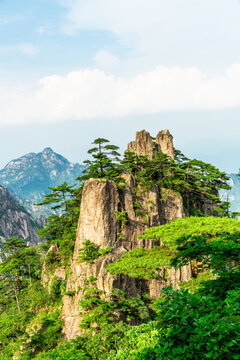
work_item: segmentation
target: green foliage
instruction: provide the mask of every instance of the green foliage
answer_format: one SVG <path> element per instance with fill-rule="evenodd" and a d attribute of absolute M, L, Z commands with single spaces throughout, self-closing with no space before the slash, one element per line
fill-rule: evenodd
<path fill-rule="evenodd" d="M 0 348 L 1 354 L 6 356 L 12 358 L 17 350 L 18 352 L 20 346 L 24 344 L 27 336 L 26 330 L 29 325 L 36 315 L 41 308 L 47 304 L 50 300 L 48 295 L 46 291 L 40 286 L 39 282 L 35 282 L 26 288 L 21 290 L 18 294 L 19 306 L 21 310 L 20 313 L 17 308 L 16 301 L 13 299 L 9 301 L 5 304 L 1 304 L 0 309 L 0 342 L 1 346 Z"/>
<path fill-rule="evenodd" d="M 161 340 L 155 349 L 155 353 L 159 359 L 188 359 L 201 360 L 206 358 L 215 359 L 237 359 L 239 355 L 239 336 L 240 332 L 239 319 L 239 292 L 233 291 L 229 291 L 225 299 L 220 300 L 210 296 L 203 297 L 201 293 L 190 294 L 186 291 L 173 291 L 170 289 L 164 291 L 167 297 L 158 303 L 158 305 L 160 311 L 159 320 Z"/>
<path fill-rule="evenodd" d="M 38 325 L 37 323 L 36 328 L 31 329 L 29 339 L 30 340 L 25 348 L 30 348 L 31 352 L 32 353 L 36 354 L 40 352 L 44 349 L 46 350 L 51 349 L 57 345 L 59 341 L 63 336 L 62 331 L 61 333 L 63 323 L 61 317 L 61 309 L 52 310 L 48 310 L 43 312 L 39 317 Z"/>
<path fill-rule="evenodd" d="M 0 262 L 0 284 L 1 304 L 5 305 L 6 304 L 14 299 L 16 302 L 16 307 L 21 314 L 21 310 L 19 300 L 19 296 L 20 292 L 28 287 L 35 280 L 39 279 L 40 274 L 39 271 L 41 267 L 39 255 L 36 248 L 27 246 L 24 241 L 16 238 L 17 237 L 13 237 L 6 240 L 1 244 L 1 254 L 2 262 Z"/>
<path fill-rule="evenodd" d="M 120 274 L 125 274 L 130 276 L 134 278 L 149 279 L 158 277 L 157 270 L 161 267 L 169 267 L 173 253 L 172 251 L 165 247 L 155 247 L 149 250 L 143 249 L 137 249 L 126 252 L 117 262 L 109 264 L 107 268 L 109 272 L 113 275 Z"/>
<path fill-rule="evenodd" d="M 221 203 L 216 191 L 223 188 L 228 189 L 230 188 L 227 184 L 228 177 L 213 166 L 197 160 L 190 160 L 178 151 L 176 151 L 176 158 L 173 160 L 161 152 L 155 152 L 152 160 L 145 156 L 138 156 L 132 152 L 126 152 L 122 161 L 119 158 L 118 147 L 114 145 L 110 145 L 108 140 L 103 138 L 99 138 L 93 141 L 94 147 L 87 152 L 92 155 L 93 159 L 85 162 L 87 167 L 84 171 L 85 174 L 77 179 L 82 182 L 81 188 L 76 188 L 65 183 L 57 187 L 51 189 L 53 193 L 46 195 L 44 201 L 38 205 L 50 205 L 53 210 L 60 211 L 60 215 L 55 214 L 49 217 L 47 225 L 38 232 L 46 243 L 48 247 L 53 244 L 58 244 L 60 256 L 58 260 L 60 263 L 67 264 L 68 259 L 72 256 L 77 225 L 82 191 L 84 181 L 90 178 L 101 178 L 110 179 L 116 182 L 120 186 L 124 186 L 124 180 L 120 177 L 124 173 L 131 173 L 134 184 L 133 192 L 134 198 L 134 207 L 136 214 L 142 217 L 143 224 L 147 222 L 150 213 L 148 208 L 144 208 L 139 198 L 145 197 L 147 191 L 154 185 L 158 185 L 160 188 L 171 189 L 183 196 L 186 207 L 186 214 L 204 215 L 203 206 L 206 199 Z M 121 230 L 118 236 L 118 240 L 124 239 L 122 228 L 127 220 L 123 213 L 120 220 L 121 224 Z M 222 215 L 227 211 L 220 205 L 218 208 Z"/>
<path fill-rule="evenodd" d="M 182 266 L 190 262 L 192 259 L 201 260 L 203 269 L 211 269 L 215 273 L 225 273 L 231 269 L 235 269 L 240 262 L 240 231 L 239 233 L 227 234 L 222 234 L 215 238 L 209 237 L 205 235 L 199 236 L 188 236 L 182 237 L 177 240 L 177 248 L 178 252 L 176 256 L 172 259 L 172 265 L 178 267 Z"/>
<path fill-rule="evenodd" d="M 82 187 L 76 188 L 73 186 L 69 186 L 65 181 L 65 183 L 55 188 L 50 188 L 53 192 L 45 196 L 45 200 L 37 205 L 45 205 L 43 204 L 51 205 L 52 210 L 59 210 L 58 214 L 51 215 L 47 220 L 47 224 L 44 228 L 39 230 L 38 233 L 45 242 L 48 248 L 52 245 L 57 245 L 59 248 L 59 258 L 54 260 L 54 262 L 59 261 L 57 262 L 67 263 L 67 260 L 72 256 L 76 237 L 76 232 L 79 216 Z M 51 265 L 51 259 L 46 259 Z"/>
<path fill-rule="evenodd" d="M 190 292 L 195 292 L 201 288 L 202 288 L 205 283 L 206 285 L 206 282 L 212 280 L 216 278 L 216 274 L 215 276 L 212 271 L 208 270 L 198 274 L 197 277 L 193 277 L 189 280 L 181 283 L 179 285 L 181 289 L 187 290 Z"/>
<path fill-rule="evenodd" d="M 195 215 L 196 216 L 204 215 L 204 203 L 208 200 L 212 200 L 215 204 L 219 203 L 219 210 L 223 215 L 227 215 L 221 204 L 217 191 L 221 189 L 231 189 L 227 182 L 229 178 L 224 172 L 220 172 L 218 169 L 211 165 L 195 159 L 191 160 L 187 159 L 180 151 L 175 150 L 176 155 L 174 160 L 161 152 L 155 152 L 151 160 L 146 156 L 138 156 L 133 152 L 126 152 L 125 157 L 122 162 L 124 172 L 130 172 L 135 182 L 136 190 L 138 186 L 144 191 L 148 190 L 155 184 L 161 188 L 170 189 L 178 193 L 183 197 L 187 216 Z M 136 206 L 137 213 L 141 212 Z M 136 198 L 136 204 L 139 204 L 137 200 Z"/>
<path fill-rule="evenodd" d="M 22 240 L 12 237 L 1 244 L 2 252 L 2 261 L 0 264 L 0 293 L 1 297 L 0 304 L 0 350 L 2 355 L 12 358 L 19 352 L 20 347 L 22 347 L 21 358 L 25 360 L 34 354 L 42 350 L 42 347 L 49 348 L 56 345 L 61 336 L 61 325 L 58 321 L 58 326 L 55 320 L 57 315 L 60 322 L 60 311 L 49 312 L 49 306 L 54 304 L 56 294 L 49 295 L 46 290 L 42 288 L 40 279 L 41 271 L 41 262 L 39 253 L 37 247 L 30 247 Z M 36 318 L 43 307 L 47 308 L 36 323 Z"/>
<path fill-rule="evenodd" d="M 220 203 L 217 209 L 220 215 L 227 215 L 218 195 L 218 190 L 223 189 L 228 190 L 232 188 L 228 184 L 229 177 L 223 172 L 211 165 L 195 159 L 191 160 L 187 158 L 179 151 L 175 149 L 175 157 L 174 161 L 177 166 L 174 170 L 175 175 L 177 175 L 177 183 L 180 187 L 179 191 L 183 197 L 184 201 L 186 216 L 199 216 L 204 213 L 204 203 L 206 199 L 211 200 L 216 204 Z"/>
<path fill-rule="evenodd" d="M 128 213 L 128 211 L 114 211 L 114 212 L 116 215 L 116 220 L 121 222 L 123 225 L 127 222 L 127 218 L 126 217 Z"/>
<path fill-rule="evenodd" d="M 181 265 L 186 264 L 193 259 L 200 260 L 205 269 L 210 266 L 209 259 L 206 254 L 210 255 L 212 260 L 225 268 L 230 266 L 231 261 L 238 261 L 239 246 L 238 237 L 238 233 L 240 229 L 240 222 L 236 219 L 209 217 L 189 217 L 175 220 L 167 224 L 145 230 L 145 232 L 142 238 L 160 241 L 162 245 L 149 250 L 145 249 L 138 249 L 132 250 L 126 253 L 116 262 L 108 265 L 108 271 L 112 274 L 124 274 L 132 277 L 144 279 L 156 278 L 158 276 L 157 271 L 163 267 L 167 269 L 171 266 L 176 264 L 182 254 L 182 250 L 186 249 L 193 252 L 191 258 L 189 252 L 185 252 L 190 256 L 181 261 Z M 217 238 L 208 245 L 209 239 L 213 239 Z M 232 258 L 232 254 L 236 254 L 236 258 Z M 227 262 L 226 256 L 229 256 L 229 261 Z"/>
<path fill-rule="evenodd" d="M 131 323 L 131 321 L 138 322 L 146 321 L 149 317 L 149 311 L 146 304 L 149 304 L 149 298 L 145 296 L 130 297 L 124 292 L 118 289 L 114 289 L 111 295 L 110 299 L 106 299 L 101 291 L 96 286 L 95 279 L 91 278 L 85 281 L 85 285 L 83 289 L 82 288 L 83 294 L 79 303 L 82 310 L 82 316 L 83 316 L 80 327 L 84 328 L 86 333 L 94 333 L 104 331 L 105 328 L 121 320 L 127 323 Z"/>
<path fill-rule="evenodd" d="M 142 238 L 149 239 L 158 240 L 172 248 L 176 249 L 177 244 L 176 240 L 184 236 L 199 235 L 205 234 L 212 237 L 217 236 L 223 233 L 232 234 L 240 231 L 240 222 L 235 219 L 230 219 L 226 217 L 222 218 L 214 217 L 191 217 L 189 218 L 183 218 L 172 221 L 166 225 L 162 225 L 158 227 L 153 227 L 146 230 Z"/>
<path fill-rule="evenodd" d="M 159 323 L 152 321 L 145 324 L 130 328 L 125 334 L 123 338 L 119 340 L 117 354 L 113 350 L 106 359 L 109 360 L 137 360 L 143 359 L 143 355 L 145 359 L 154 360 L 156 359 L 154 349 L 158 344 L 160 340 L 160 334 L 157 327 Z"/>
<path fill-rule="evenodd" d="M 191 219 L 186 219 L 190 228 L 185 227 L 181 228 L 176 227 L 176 221 L 173 227 L 168 226 L 169 232 L 161 231 L 161 239 L 172 246 L 175 241 L 176 253 L 171 262 L 177 267 L 192 261 L 201 259 L 204 267 L 211 270 L 199 275 L 199 279 L 195 279 L 182 285 L 183 288 L 191 289 L 191 293 L 187 290 L 174 290 L 170 288 L 162 290 L 163 294 L 157 302 L 158 313 L 156 323 L 151 323 L 154 327 L 156 341 L 151 343 L 152 338 L 151 333 L 144 336 L 145 342 L 141 343 L 141 337 L 144 333 L 144 329 L 138 328 L 140 332 L 137 337 L 126 334 L 122 341 L 118 351 L 109 356 L 108 360 L 140 359 L 145 360 L 153 359 L 162 360 L 179 360 L 192 359 L 196 360 L 209 359 L 225 360 L 240 359 L 240 345 L 239 341 L 240 335 L 240 303 L 239 299 L 240 287 L 240 253 L 239 249 L 240 241 L 240 233 L 233 230 L 238 228 L 237 222 L 230 219 L 217 219 L 218 225 L 215 229 L 213 220 L 206 217 L 206 223 L 202 223 L 202 233 L 199 233 L 199 222 L 193 223 Z M 178 238 L 176 233 L 172 230 L 178 228 L 178 234 L 182 237 Z M 130 348 L 133 340 L 134 349 Z M 171 236 L 175 240 L 170 240 Z"/>
<path fill-rule="evenodd" d="M 96 259 L 109 253 L 112 251 L 112 248 L 100 249 L 100 247 L 94 243 L 89 240 L 87 240 L 82 244 L 84 245 L 82 249 L 81 247 L 79 250 L 79 255 L 78 259 L 82 262 L 87 262 L 85 263 L 93 264 Z"/>
<path fill-rule="evenodd" d="M 73 296 L 74 292 L 66 292 L 65 283 L 53 277 L 50 295 L 40 286 L 39 269 L 40 260 L 36 249 L 26 247 L 25 243 L 15 238 L 3 245 L 3 262 L 0 266 L 0 349 L 1 355 L 12 358 L 18 354 L 20 360 L 38 359 L 75 360 L 110 360 L 117 359 L 140 360 L 217 359 L 224 360 L 239 358 L 239 248 L 240 226 L 238 221 L 226 218 L 201 217 L 189 217 L 146 231 L 143 238 L 157 240 L 161 245 L 149 250 L 138 249 L 127 252 L 114 264 L 110 264 L 108 268 L 112 274 L 122 274 L 141 279 L 163 278 L 166 282 L 167 269 L 173 264 L 176 268 L 189 262 L 201 262 L 201 270 L 208 271 L 185 283 L 179 291 L 166 290 L 157 303 L 157 315 L 151 309 L 152 303 L 144 294 L 134 297 L 115 288 L 109 299 L 96 287 L 96 279 L 92 277 L 85 280 L 79 305 L 82 317 L 81 326 L 85 334 L 70 342 L 64 342 L 62 337 L 61 302 L 62 295 Z M 157 184 L 163 192 L 169 189 L 182 196 L 184 200 L 185 211 L 188 216 L 195 214 L 204 215 L 204 201 L 209 200 L 219 204 L 221 214 L 226 215 L 227 210 L 220 203 L 216 189 L 229 189 L 227 183 L 228 177 L 213 166 L 196 160 L 190 160 L 178 151 L 174 160 L 161 152 L 154 152 L 153 159 L 128 152 L 120 163 L 118 148 L 102 137 L 94 141 L 94 147 L 88 151 L 92 159 L 85 162 L 87 166 L 84 176 L 79 178 L 82 183 L 78 189 L 65 183 L 55 188 L 51 188 L 52 193 L 46 196 L 41 205 L 49 205 L 59 213 L 49 217 L 47 225 L 40 232 L 47 249 L 53 244 L 55 251 L 49 251 L 46 255 L 46 268 L 49 272 L 59 265 L 67 265 L 73 251 L 81 198 L 83 182 L 91 177 L 114 180 L 119 186 L 125 186 L 121 174 L 130 173 L 133 184 L 132 192 L 134 200 L 134 208 L 136 215 L 141 216 L 143 222 L 147 222 L 153 204 L 147 203 L 147 192 Z M 87 239 L 79 253 L 79 260 L 92 264 L 113 249 L 102 249 Z M 127 211 L 116 211 L 116 218 L 120 226 L 119 238 L 123 237 L 123 228 L 128 220 Z"/>
<path fill-rule="evenodd" d="M 127 221 L 127 217 L 128 211 L 114 211 L 114 212 L 116 215 L 116 219 L 118 222 L 120 226 L 120 231 L 117 236 L 117 241 L 120 241 L 125 239 L 123 232 L 124 227 L 128 220 Z"/>
<path fill-rule="evenodd" d="M 119 176 L 121 172 L 121 166 L 119 166 L 120 158 L 119 160 L 120 153 L 116 150 L 120 149 L 117 146 L 109 144 L 109 140 L 103 138 L 99 138 L 94 140 L 93 145 L 95 145 L 94 147 L 88 150 L 88 153 L 92 155 L 93 159 L 84 161 L 87 167 L 83 172 L 85 174 L 77 179 L 83 181 L 87 180 L 91 178 L 103 178 L 112 180 L 116 182 L 122 182 L 122 180 Z"/>
<path fill-rule="evenodd" d="M 55 349 L 48 351 L 44 351 L 42 352 L 33 359 L 38 360 L 87 360 L 91 360 L 91 358 L 90 357 L 86 355 L 85 350 L 82 349 L 82 343 L 85 342 L 78 339 L 77 339 L 69 342 L 60 343 Z"/>

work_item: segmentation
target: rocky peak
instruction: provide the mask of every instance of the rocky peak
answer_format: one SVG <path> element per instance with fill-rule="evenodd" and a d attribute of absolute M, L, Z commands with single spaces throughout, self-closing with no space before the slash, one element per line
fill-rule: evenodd
<path fill-rule="evenodd" d="M 139 248 L 151 249 L 155 246 L 156 242 L 139 238 L 143 234 L 144 230 L 152 226 L 158 226 L 167 222 L 184 216 L 183 203 L 182 198 L 171 190 L 162 189 L 155 184 L 147 191 L 142 191 L 139 187 L 137 196 L 134 180 L 131 174 L 125 174 L 125 189 L 118 188 L 115 182 L 104 179 L 91 179 L 85 182 L 83 190 L 74 254 L 66 289 L 70 295 L 64 295 L 63 302 L 62 316 L 64 323 L 63 331 L 67 338 L 73 338 L 80 334 L 79 300 L 82 299 L 85 280 L 93 276 L 96 280 L 96 285 L 104 297 L 109 297 L 113 289 L 117 288 L 126 292 L 131 296 L 137 296 L 141 291 L 148 292 L 150 296 L 155 297 L 159 296 L 161 288 L 170 285 L 176 288 L 179 282 L 187 280 L 191 277 L 191 266 L 186 266 L 179 270 L 168 270 L 160 269 L 158 278 L 154 280 L 141 280 L 141 286 L 136 279 L 121 275 L 114 276 L 107 273 L 107 265 L 119 259 L 128 250 Z M 128 151 L 133 151 L 140 155 L 148 155 L 151 159 L 153 155 L 153 142 L 149 133 L 143 130 L 136 133 L 136 140 L 128 144 Z M 95 260 L 93 264 L 79 261 L 79 249 L 83 248 L 83 244 L 87 239 L 103 249 L 111 247 L 111 252 Z M 159 133 L 156 142 L 159 147 L 170 155 L 172 137 L 169 132 L 164 131 Z M 147 216 L 146 218 L 134 208 L 136 201 Z M 117 214 L 125 214 L 126 221 L 117 220 Z M 168 272 L 168 280 L 164 280 L 164 271 Z"/>
<path fill-rule="evenodd" d="M 71 185 L 75 183 L 76 178 L 81 175 L 84 166 L 77 164 L 72 164 L 65 158 L 59 154 L 55 153 L 49 146 L 41 152 L 37 153 L 30 153 L 17 159 L 13 160 L 4 168 L 0 172 L 0 184 L 7 187 L 16 197 L 19 202 L 36 218 L 41 215 L 49 217 L 50 213 L 46 207 L 38 207 L 34 204 L 41 202 L 45 195 L 49 193 L 49 187 L 55 187 L 65 182 L 65 181 Z"/>
<path fill-rule="evenodd" d="M 161 151 L 165 154 L 174 159 L 174 154 L 173 137 L 170 133 L 168 129 L 160 131 L 157 135 L 156 139 L 156 143 L 155 150 L 154 148 L 152 139 L 150 133 L 144 130 L 143 130 L 136 132 L 136 137 L 135 141 L 130 142 L 127 147 L 127 151 L 131 152 L 135 152 L 136 154 L 140 156 L 148 155 L 150 159 L 152 159 L 154 150 L 156 151 Z"/>
<path fill-rule="evenodd" d="M 149 132 L 145 131 L 146 130 L 143 130 L 136 132 L 136 139 L 128 144 L 127 151 L 131 152 L 135 152 L 137 155 L 142 156 L 148 155 L 150 159 L 152 159 L 153 153 L 153 144 L 152 139 Z"/>
<path fill-rule="evenodd" d="M 165 129 L 167 130 L 163 130 L 158 133 L 156 139 L 156 144 L 158 144 L 160 148 L 158 149 L 161 151 L 165 154 L 174 159 L 175 153 L 174 155 L 173 137 L 169 131 L 169 130 Z"/>
<path fill-rule="evenodd" d="M 44 154 L 53 153 L 54 152 L 51 147 L 47 147 L 41 152 Z"/>

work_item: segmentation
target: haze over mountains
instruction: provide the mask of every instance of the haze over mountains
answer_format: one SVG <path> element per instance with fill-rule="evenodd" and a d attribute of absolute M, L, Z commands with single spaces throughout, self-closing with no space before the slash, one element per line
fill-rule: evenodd
<path fill-rule="evenodd" d="M 38 153 L 30 153 L 17 159 L 10 161 L 0 172 L 0 185 L 8 188 L 8 189 L 18 201 L 23 206 L 30 212 L 35 219 L 42 215 L 46 217 L 50 214 L 49 208 L 36 206 L 35 204 L 41 202 L 46 194 L 50 193 L 49 187 L 55 187 L 65 182 L 65 181 L 70 184 L 74 184 L 77 177 L 81 175 L 84 166 L 77 163 L 72 163 L 62 156 L 56 153 L 49 147 Z"/>

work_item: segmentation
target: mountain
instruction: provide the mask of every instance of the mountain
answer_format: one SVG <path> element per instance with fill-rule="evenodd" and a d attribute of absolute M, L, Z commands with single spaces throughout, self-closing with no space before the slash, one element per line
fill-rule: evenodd
<path fill-rule="evenodd" d="M 50 192 L 49 187 L 55 187 L 65 182 L 65 181 L 71 185 L 75 183 L 76 177 L 80 176 L 84 167 L 83 165 L 70 163 L 66 158 L 54 152 L 51 148 L 47 147 L 42 152 L 36 153 L 30 153 L 15 160 L 10 161 L 0 172 L 0 185 L 7 187 L 8 189 L 18 201 L 23 206 L 32 214 L 34 218 L 39 218 L 40 215 L 46 216 L 50 215 L 50 210 L 46 207 L 39 207 L 35 205 L 43 200 L 44 196 Z"/>
<path fill-rule="evenodd" d="M 40 227 L 32 217 L 12 196 L 8 190 L 4 187 L 0 186 L 0 241 L 4 239 L 9 238 L 15 236 L 24 239 L 28 242 L 32 243 L 36 243 L 40 241 L 39 235 L 36 235 L 36 230 Z"/>
<path fill-rule="evenodd" d="M 231 190 L 227 191 L 221 191 L 220 196 L 221 194 L 221 199 L 224 201 L 229 201 L 232 203 L 231 204 L 230 208 L 232 212 L 240 212 L 240 176 L 237 174 L 229 174 L 230 177 L 229 184 L 232 188 Z"/>

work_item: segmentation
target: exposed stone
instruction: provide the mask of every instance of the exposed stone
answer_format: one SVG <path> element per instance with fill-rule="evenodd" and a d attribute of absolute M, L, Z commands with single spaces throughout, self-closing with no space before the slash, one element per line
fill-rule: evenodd
<path fill-rule="evenodd" d="M 102 290 L 102 294 L 107 298 L 111 293 L 113 288 L 118 288 L 128 292 L 129 295 L 136 296 L 140 291 L 135 280 L 126 276 L 112 276 L 106 270 L 107 265 L 111 262 L 118 260 L 126 250 L 137 248 L 144 248 L 149 249 L 158 244 L 152 240 L 140 239 L 137 237 L 144 233 L 145 229 L 151 226 L 157 226 L 166 221 L 162 219 L 162 213 L 169 218 L 180 217 L 182 208 L 181 203 L 181 198 L 176 197 L 178 204 L 174 208 L 174 194 L 171 192 L 171 199 L 160 200 L 161 193 L 156 186 L 140 198 L 141 203 L 149 214 L 144 222 L 140 215 L 136 216 L 134 209 L 134 199 L 130 187 L 126 185 L 125 189 L 118 189 L 115 183 L 109 180 L 90 179 L 85 183 L 83 191 L 78 228 L 73 260 L 66 290 L 71 295 L 65 295 L 63 299 L 63 306 L 62 315 L 64 322 L 64 327 L 63 332 L 68 339 L 73 338 L 80 334 L 80 330 L 79 301 L 83 294 L 84 280 L 93 275 L 96 279 L 96 285 L 98 289 Z M 114 250 L 109 254 L 96 260 L 93 264 L 84 263 L 79 261 L 78 253 L 85 240 L 89 240 L 102 248 L 110 247 Z M 157 280 L 145 281 L 141 281 L 141 287 L 148 291 L 151 296 L 155 297 L 159 296 L 160 290 L 168 284 L 175 286 L 181 275 L 172 272 L 168 282 L 161 275 Z M 127 211 L 127 221 L 122 230 L 120 224 L 116 220 L 116 215 L 115 211 Z M 121 240 L 117 240 L 120 230 L 125 239 Z M 126 177 L 126 183 L 132 184 L 133 179 Z M 171 208 L 167 211 L 163 206 L 170 206 L 171 203 Z"/>
<path fill-rule="evenodd" d="M 166 269 L 168 270 L 162 269 L 161 268 L 158 272 L 159 276 L 157 280 L 153 279 L 154 280 L 149 280 L 149 294 L 152 298 L 156 298 L 160 296 L 159 295 L 162 289 L 167 286 L 171 286 L 175 289 L 179 288 L 179 283 L 184 282 L 182 281 L 187 281 L 191 278 L 192 274 L 192 271 L 190 263 L 189 265 L 184 266 L 179 269 L 175 270 L 174 268 Z"/>
<path fill-rule="evenodd" d="M 150 159 L 152 159 L 153 153 L 153 143 L 151 138 L 150 133 L 144 130 L 143 130 L 136 132 L 136 140 L 129 143 L 127 149 L 127 151 L 131 152 L 135 152 L 137 155 L 142 156 L 148 155 Z"/>
<path fill-rule="evenodd" d="M 181 218 L 184 217 L 183 201 L 181 196 L 177 194 L 173 191 L 169 189 L 161 189 L 161 214 L 162 224 L 164 224 L 175 219 Z"/>
<path fill-rule="evenodd" d="M 84 241 L 89 240 L 102 247 L 103 248 L 114 246 L 116 242 L 117 234 L 117 224 L 115 211 L 119 211 L 119 205 L 120 201 L 117 186 L 113 181 L 102 179 L 90 179 L 85 183 L 82 196 L 80 215 L 75 248 L 74 254 L 74 258 L 78 258 L 78 251 Z"/>
<path fill-rule="evenodd" d="M 68 339 L 73 338 L 80 334 L 80 316 L 79 301 L 83 296 L 84 281 L 92 275 L 96 280 L 96 287 L 102 291 L 102 296 L 109 298 L 113 288 L 118 288 L 124 290 L 131 296 L 135 296 L 143 290 L 153 297 L 158 297 L 162 288 L 170 284 L 176 289 L 180 281 L 188 280 L 191 275 L 191 266 L 186 266 L 178 270 L 159 269 L 158 278 L 154 280 L 143 280 L 137 285 L 136 280 L 125 275 L 113 276 L 106 271 L 107 265 L 119 259 L 125 251 L 137 248 L 150 249 L 159 243 L 150 239 L 139 239 L 139 235 L 143 234 L 145 229 L 154 226 L 158 226 L 167 222 L 184 216 L 182 198 L 170 190 L 161 189 L 154 184 L 149 191 L 144 191 L 134 183 L 134 178 L 129 174 L 124 174 L 125 188 L 120 190 L 115 183 L 109 180 L 97 179 L 91 179 L 85 182 L 83 190 L 78 227 L 73 260 L 71 265 L 71 269 L 67 284 L 67 293 L 64 297 L 62 315 L 64 322 L 63 332 Z M 83 247 L 83 242 L 89 240 L 102 248 L 111 247 L 113 252 L 97 259 L 93 264 L 81 262 L 79 258 L 79 249 Z M 153 155 L 153 143 L 149 133 L 143 130 L 137 133 L 135 141 L 128 144 L 128 151 L 134 151 L 138 155 L 148 155 L 151 159 Z M 168 151 L 168 155 L 171 154 L 170 140 L 173 141 L 170 133 L 163 132 L 162 136 L 158 135 L 158 143 L 162 151 Z M 126 221 L 123 225 L 116 218 L 116 212 L 125 212 Z M 137 200 L 141 210 L 137 212 L 134 206 L 137 192 Z M 163 148 L 164 137 L 167 141 Z"/>
<path fill-rule="evenodd" d="M 158 144 L 160 148 L 158 149 L 161 151 L 165 154 L 174 159 L 175 153 L 174 155 L 173 137 L 170 133 L 169 130 L 165 129 L 167 130 L 163 130 L 158 133 L 156 139 L 156 144 Z"/>
<path fill-rule="evenodd" d="M 104 296 L 107 297 L 110 295 L 113 288 L 120 287 L 120 276 L 111 276 L 106 270 L 107 265 L 111 262 L 113 262 L 120 258 L 126 250 L 122 247 L 119 247 L 107 255 L 98 259 L 92 264 L 80 262 L 76 257 L 74 260 L 71 267 L 71 272 L 68 281 L 66 291 L 72 293 L 71 295 L 65 295 L 63 298 L 63 304 L 62 315 L 64 322 L 64 326 L 63 331 L 67 338 L 73 338 L 81 334 L 79 326 L 81 319 L 79 315 L 80 310 L 79 305 L 79 300 L 82 298 L 84 285 L 84 281 L 92 276 L 97 279 L 96 284 L 97 288 L 101 290 Z"/>
<path fill-rule="evenodd" d="M 174 155 L 173 137 L 168 129 L 160 131 L 157 135 L 156 140 L 156 144 L 155 149 L 154 149 L 153 144 L 153 142 L 150 133 L 144 130 L 143 130 L 136 132 L 136 139 L 128 144 L 127 151 L 131 152 L 135 152 L 138 155 L 148 155 L 150 159 L 152 159 L 154 150 L 158 151 L 162 151 L 165 154 L 174 159 L 175 153 Z"/>

